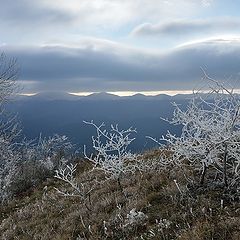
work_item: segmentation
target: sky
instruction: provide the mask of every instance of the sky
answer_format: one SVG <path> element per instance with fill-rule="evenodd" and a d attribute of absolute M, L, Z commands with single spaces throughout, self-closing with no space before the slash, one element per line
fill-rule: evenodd
<path fill-rule="evenodd" d="M 59 91 L 75 93 L 106 92 L 117 92 L 122 94 L 140 92 L 149 93 L 166 92 L 186 92 L 203 84 L 201 67 L 212 77 L 226 82 L 230 86 L 237 88 L 240 82 L 240 0 L 57 0 L 0 0 L 0 52 L 4 52 L 7 56 L 16 58 L 20 68 L 19 81 L 25 94 L 48 91 Z"/>

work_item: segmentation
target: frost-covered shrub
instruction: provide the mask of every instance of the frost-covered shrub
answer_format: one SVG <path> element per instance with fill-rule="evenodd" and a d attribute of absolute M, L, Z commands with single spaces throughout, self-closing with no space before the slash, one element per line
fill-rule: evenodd
<path fill-rule="evenodd" d="M 68 140 L 68 137 L 64 135 L 62 136 L 56 134 L 50 137 L 46 138 L 44 138 L 40 137 L 37 143 L 33 145 L 33 147 L 28 149 L 31 153 L 31 158 L 38 162 L 45 168 L 51 171 L 57 168 L 62 164 L 66 162 L 65 157 L 69 155 L 69 154 L 73 148 L 73 147 L 72 143 Z"/>
<path fill-rule="evenodd" d="M 72 187 L 72 191 L 70 192 L 65 192 L 56 188 L 57 192 L 64 196 L 77 196 L 83 199 L 85 199 L 91 191 L 92 190 L 86 190 L 84 184 L 80 184 L 76 181 L 75 174 L 77 169 L 77 165 L 75 163 L 75 165 L 71 163 L 65 166 L 60 167 L 59 169 L 55 171 L 55 178 L 56 178 L 63 181 L 68 184 Z"/>
<path fill-rule="evenodd" d="M 132 237 L 134 233 L 138 232 L 139 229 L 142 229 L 147 225 L 148 221 L 148 216 L 144 213 L 140 211 L 138 211 L 134 208 L 129 211 L 130 212 L 126 214 L 125 210 L 123 210 L 121 205 L 118 205 L 115 214 L 107 221 L 103 220 L 103 231 L 105 236 L 111 239 L 129 239 Z"/>
<path fill-rule="evenodd" d="M 124 227 L 128 227 L 129 225 L 132 226 L 144 224 L 148 217 L 147 216 L 147 215 L 140 211 L 136 211 L 136 210 L 134 207 L 129 213 L 128 215 L 127 213 L 127 216 Z"/>
<path fill-rule="evenodd" d="M 84 155 L 87 160 L 94 164 L 93 170 L 99 170 L 104 172 L 106 179 L 112 179 L 117 180 L 120 189 L 125 196 L 121 182 L 122 177 L 128 174 L 132 174 L 136 172 L 139 168 L 139 166 L 136 154 L 131 153 L 128 149 L 129 146 L 135 138 L 131 137 L 132 134 L 137 132 L 134 129 L 130 128 L 126 130 L 121 130 L 116 126 L 111 125 L 111 130 L 109 133 L 107 130 L 103 129 L 104 125 L 103 123 L 99 126 L 92 122 L 84 122 L 87 124 L 92 126 L 96 128 L 97 133 L 97 137 L 92 136 L 92 141 L 94 150 L 96 151 L 94 155 L 87 156 L 86 151 L 86 147 L 84 147 Z M 69 164 L 61 167 L 54 172 L 56 172 L 55 177 L 69 185 L 73 191 L 71 193 L 57 189 L 58 192 L 65 196 L 73 196 L 77 195 L 84 200 L 89 193 L 93 190 L 94 186 L 86 189 L 84 185 L 76 180 L 75 176 L 76 166 Z"/>
<path fill-rule="evenodd" d="M 220 83 L 206 76 L 210 83 L 211 92 L 207 94 L 195 93 L 186 110 L 181 109 L 180 105 L 174 104 L 175 110 L 174 109 L 173 119 L 169 121 L 172 124 L 182 126 L 182 131 L 180 137 L 176 136 L 170 132 L 157 143 L 161 144 L 161 140 L 168 144 L 169 148 L 173 156 L 168 156 L 167 160 L 169 164 L 177 165 L 182 167 L 187 166 L 193 167 L 193 169 L 201 172 L 200 182 L 203 184 L 207 172 L 217 181 L 221 175 L 225 186 L 239 184 L 240 168 L 240 96 L 234 93 L 234 90 L 230 90 Z"/>
<path fill-rule="evenodd" d="M 65 164 L 66 162 L 71 160 L 71 151 L 73 146 L 66 136 L 55 135 L 51 137 L 45 138 L 40 137 L 37 142 L 35 141 L 29 141 L 25 140 L 18 144 L 17 151 L 21 158 L 20 163 L 17 168 L 17 174 L 15 175 L 13 188 L 12 191 L 16 193 L 21 192 L 31 187 L 36 185 L 46 179 L 46 178 L 54 175 L 54 170 Z"/>
<path fill-rule="evenodd" d="M 94 164 L 94 168 L 100 170 L 104 172 L 107 178 L 119 179 L 123 176 L 130 173 L 134 173 L 138 169 L 137 160 L 137 155 L 132 153 L 128 148 L 131 143 L 136 139 L 132 137 L 132 134 L 136 133 L 136 130 L 130 128 L 126 130 L 121 130 L 116 126 L 111 125 L 111 129 L 109 132 L 105 129 L 103 129 L 104 123 L 99 126 L 92 122 L 84 122 L 87 124 L 92 126 L 96 129 L 97 135 L 92 137 L 92 142 L 95 153 L 94 155 L 87 156 L 86 152 L 84 147 L 84 154 L 85 158 Z"/>
<path fill-rule="evenodd" d="M 11 187 L 13 183 L 15 177 L 17 173 L 17 167 L 19 163 L 20 158 L 18 154 L 14 151 L 13 146 L 8 140 L 3 138 L 1 135 L 0 140 L 0 151 L 1 155 L 0 160 L 0 203 L 6 200 L 12 196 Z"/>

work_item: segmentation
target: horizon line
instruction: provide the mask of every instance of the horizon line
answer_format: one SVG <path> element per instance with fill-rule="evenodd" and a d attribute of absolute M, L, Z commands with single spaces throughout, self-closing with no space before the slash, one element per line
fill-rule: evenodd
<path fill-rule="evenodd" d="M 102 91 L 82 92 L 78 92 L 58 91 L 44 91 L 29 93 L 21 93 L 17 95 L 28 96 L 34 96 L 40 93 L 48 92 L 53 93 L 65 93 L 76 96 L 83 97 L 89 96 L 93 94 L 97 94 L 102 93 L 112 94 L 121 97 L 126 97 L 133 96 L 139 94 L 141 94 L 145 96 L 155 96 L 163 94 L 170 96 L 174 96 L 178 94 L 193 94 L 194 91 L 192 90 L 165 90 L 167 91 L 162 90 L 160 91 L 106 91 Z M 240 94 L 240 89 L 235 89 L 234 93 L 236 93 Z M 206 92 L 208 92 L 207 89 Z"/>
<path fill-rule="evenodd" d="M 97 94 L 102 93 L 112 94 L 120 97 L 124 97 L 133 96 L 139 94 L 141 94 L 145 96 L 156 96 L 162 94 L 173 96 L 179 94 L 191 94 L 194 92 L 191 90 L 168 90 L 164 91 L 162 90 L 160 91 L 96 91 L 88 92 L 90 91 L 82 92 L 77 92 L 59 91 L 47 91 L 33 92 L 31 93 L 27 92 L 18 94 L 18 95 L 27 96 L 34 96 L 40 93 L 48 92 L 53 93 L 65 93 L 70 94 L 76 96 L 89 96 L 93 94 Z"/>

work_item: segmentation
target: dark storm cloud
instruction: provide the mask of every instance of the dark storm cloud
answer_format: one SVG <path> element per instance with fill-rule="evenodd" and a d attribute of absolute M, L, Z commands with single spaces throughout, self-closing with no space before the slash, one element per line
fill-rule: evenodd
<path fill-rule="evenodd" d="M 105 47 L 97 45 L 93 47 L 85 46 L 81 46 L 77 48 L 55 46 L 43 47 L 7 47 L 1 48 L 9 55 L 16 56 L 21 66 L 21 75 L 20 80 L 29 81 L 32 91 L 53 90 L 60 90 L 76 92 L 81 91 L 109 91 L 130 90 L 134 91 L 163 90 L 185 90 L 190 89 L 199 83 L 202 75 L 200 67 L 204 67 L 214 78 L 227 79 L 231 76 L 233 77 L 227 81 L 231 84 L 235 83 L 240 71 L 240 41 L 226 41 L 219 39 L 219 40 L 204 42 L 174 49 L 164 54 L 155 54 L 134 49 L 129 49 L 116 45 L 109 47 L 107 43 Z M 35 80 L 35 84 L 31 83 Z"/>
<path fill-rule="evenodd" d="M 197 35 L 209 33 L 217 33 L 236 32 L 240 26 L 240 19 L 222 18 L 224 19 L 219 19 L 197 20 L 184 20 L 172 21 L 154 25 L 149 23 L 142 24 L 138 26 L 133 30 L 131 34 L 135 36 L 170 36 L 177 35 L 175 36 L 184 35 Z"/>

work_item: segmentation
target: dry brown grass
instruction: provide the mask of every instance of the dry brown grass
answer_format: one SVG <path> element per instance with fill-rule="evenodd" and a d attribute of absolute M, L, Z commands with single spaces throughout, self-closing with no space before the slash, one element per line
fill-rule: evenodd
<path fill-rule="evenodd" d="M 100 172 L 89 172 L 91 164 L 81 161 L 78 166 L 77 177 L 79 182 L 83 182 L 89 186 L 95 186 L 89 197 L 84 201 L 76 197 L 63 197 L 58 195 L 54 187 L 69 188 L 61 182 L 54 179 L 49 179 L 39 186 L 20 195 L 13 201 L 0 208 L 0 238 L 8 240 L 13 239 L 29 240 L 36 239 L 54 239 L 58 240 L 77 239 L 162 239 L 166 240 L 175 239 L 187 240 L 194 239 L 218 239 L 235 240 L 240 239 L 240 207 L 239 200 L 231 199 L 225 190 L 220 188 L 211 189 L 195 186 L 188 190 L 186 186 L 186 180 L 182 176 L 181 172 L 171 169 L 160 172 L 137 173 L 136 175 L 128 176 L 122 180 L 124 195 L 116 181 L 112 180 L 97 183 L 94 179 L 103 180 L 105 176 Z M 147 218 L 142 222 L 131 225 L 127 223 L 127 215 L 133 208 L 146 214 Z M 150 152 L 144 155 L 144 159 L 158 156 L 159 152 Z M 173 180 L 176 179 L 181 191 L 181 193 Z M 223 205 L 221 208 L 221 199 L 223 199 Z"/>

